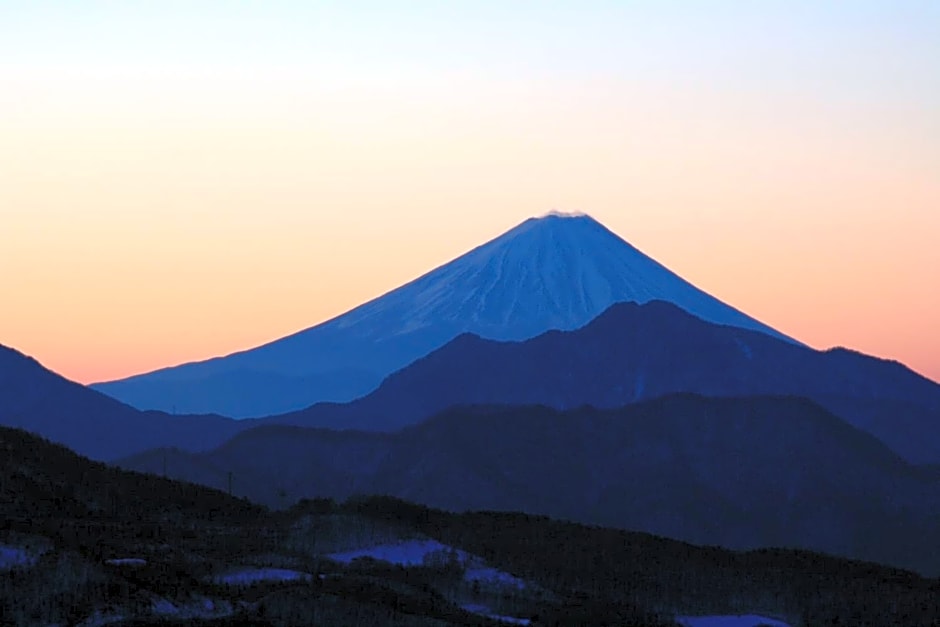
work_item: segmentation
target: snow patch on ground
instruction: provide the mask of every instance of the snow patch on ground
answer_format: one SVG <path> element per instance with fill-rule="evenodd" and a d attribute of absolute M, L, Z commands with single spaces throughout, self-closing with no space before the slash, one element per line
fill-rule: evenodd
<path fill-rule="evenodd" d="M 36 558 L 23 548 L 9 545 L 0 544 L 0 571 L 22 566 L 31 566 L 35 563 Z"/>
<path fill-rule="evenodd" d="M 509 624 L 520 625 L 528 625 L 531 623 L 530 619 L 520 618 L 496 614 L 491 612 L 490 608 L 482 605 L 474 604 L 468 604 L 461 606 L 465 611 L 485 617 L 494 620 Z"/>
<path fill-rule="evenodd" d="M 78 623 L 78 627 L 102 627 L 106 625 L 118 624 L 126 620 L 122 614 L 108 614 L 99 610 L 96 611 L 82 622 Z"/>
<path fill-rule="evenodd" d="M 173 603 L 166 599 L 158 598 L 153 601 L 152 608 L 153 613 L 162 616 L 171 616 L 179 614 L 180 611 Z"/>
<path fill-rule="evenodd" d="M 464 580 L 471 583 L 476 582 L 492 584 L 505 588 L 522 589 L 526 587 L 526 582 L 510 574 L 488 566 L 482 558 L 431 539 L 409 540 L 396 543 L 383 544 L 349 551 L 328 554 L 326 557 L 347 565 L 360 558 L 370 558 L 406 567 L 441 564 L 454 560 L 465 569 Z"/>
<path fill-rule="evenodd" d="M 216 583 L 230 585 L 250 585 L 261 582 L 272 581 L 286 582 L 293 581 L 308 581 L 313 578 L 311 574 L 293 570 L 274 568 L 244 568 L 235 571 L 231 571 L 225 574 L 216 576 L 212 579 Z"/>
<path fill-rule="evenodd" d="M 422 566 L 434 553 L 447 554 L 454 551 L 460 563 L 465 563 L 469 557 L 465 552 L 457 551 L 450 547 L 434 540 L 408 540 L 403 542 L 384 544 L 354 550 L 328 554 L 326 557 L 341 563 L 348 564 L 359 558 L 370 558 L 402 566 Z"/>
<path fill-rule="evenodd" d="M 790 627 L 788 624 L 775 619 L 754 615 L 727 615 L 725 616 L 679 616 L 676 620 L 684 627 L 756 627 L 764 625 L 772 627 Z"/>
<path fill-rule="evenodd" d="M 464 577 L 467 582 L 474 582 L 491 583 L 506 587 L 516 588 L 521 590 L 526 586 L 525 581 L 503 571 L 489 567 L 473 567 L 466 570 Z"/>

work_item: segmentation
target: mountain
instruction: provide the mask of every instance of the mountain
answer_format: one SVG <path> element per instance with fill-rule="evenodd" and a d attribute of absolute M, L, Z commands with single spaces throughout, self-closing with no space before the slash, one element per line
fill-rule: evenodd
<path fill-rule="evenodd" d="M 97 521 L 103 520 L 124 521 L 198 519 L 220 522 L 227 519 L 239 521 L 256 517 L 263 512 L 263 508 L 219 491 L 190 483 L 179 482 L 141 473 L 129 472 L 87 459 L 64 447 L 19 429 L 0 427 L 0 513 L 5 523 L 3 530 L 15 527 L 14 522 L 31 522 L 34 531 L 46 522 L 58 519 Z"/>
<path fill-rule="evenodd" d="M 786 340 L 784 336 L 694 287 L 589 217 L 553 215 L 527 220 L 514 229 L 413 281 L 332 320 L 253 349 L 197 363 L 190 363 L 92 387 L 140 409 L 178 410 L 185 413 L 215 413 L 239 418 L 264 416 L 299 409 L 321 401 L 347 401 L 370 392 L 387 376 L 466 332 L 497 340 L 524 340 L 551 329 L 570 330 L 583 326 L 614 303 L 666 300 L 705 320 L 755 330 Z"/>
<path fill-rule="evenodd" d="M 356 494 L 385 494 L 451 510 L 516 510 L 586 523 L 653 533 L 690 542 L 739 549 L 772 546 L 800 547 L 940 574 L 940 485 L 933 474 L 911 466 L 870 435 L 850 426 L 813 402 L 792 397 L 752 397 L 715 399 L 679 394 L 614 410 L 579 409 L 559 411 L 543 407 L 481 407 L 452 409 L 426 422 L 393 434 L 346 432 L 271 426 L 246 431 L 208 454 L 169 453 L 168 475 L 221 488 L 231 472 L 235 493 L 269 505 L 285 506 L 302 497 L 344 498 Z M 126 468 L 150 472 L 161 470 L 169 452 L 154 451 L 119 462 Z"/>
<path fill-rule="evenodd" d="M 66 445 L 81 454 L 100 460 L 109 460 L 160 446 L 178 446 L 193 450 L 201 450 L 216 446 L 242 428 L 237 421 L 217 416 L 176 416 L 154 411 L 142 412 L 49 371 L 35 360 L 13 349 L 0 345 L 0 425 L 25 429 Z"/>
<path fill-rule="evenodd" d="M 498 342 L 466 334 L 391 376 L 374 393 L 346 405 L 320 404 L 301 411 L 267 419 L 262 422 L 328 428 L 393 431 L 427 418 L 452 406 L 479 404 L 522 405 L 541 404 L 560 409 L 588 406 L 612 408 L 673 393 L 688 392 L 717 397 L 766 394 L 799 396 L 812 399 L 851 424 L 874 435 L 906 459 L 917 464 L 940 463 L 940 386 L 895 362 L 878 359 L 843 349 L 819 351 L 759 332 L 706 322 L 671 304 L 655 300 L 646 304 L 624 303 L 614 305 L 586 326 L 569 332 L 551 331 L 524 342 Z"/>
<path fill-rule="evenodd" d="M 806 552 L 774 549 L 749 552 L 731 552 L 713 547 L 699 547 L 636 533 L 579 525 L 521 514 L 468 513 L 456 515 L 386 499 L 374 498 L 363 501 L 353 510 L 381 521 L 410 525 L 443 541 L 488 558 L 494 565 L 525 578 L 577 590 L 583 600 L 599 596 L 609 601 L 656 599 L 651 605 L 660 609 L 695 606 L 691 614 L 701 618 L 681 622 L 688 627 L 737 627 L 787 624 L 795 626 L 851 625 L 870 627 L 893 625 L 936 625 L 940 607 L 936 595 L 940 588 L 936 580 L 923 580 L 902 571 L 892 571 L 871 563 L 848 561 Z M 577 603 L 582 611 L 554 625 L 638 625 L 639 621 L 611 621 L 589 615 L 590 603 Z M 757 611 L 779 620 L 744 622 L 743 615 Z"/>
<path fill-rule="evenodd" d="M 790 625 L 935 625 L 940 615 L 936 582 L 906 571 L 802 551 L 766 550 L 744 553 L 697 546 L 644 534 L 579 525 L 516 513 L 477 512 L 457 515 L 386 498 L 366 497 L 339 504 L 323 500 L 302 502 L 288 510 L 271 512 L 215 490 L 104 466 L 20 430 L 0 428 L 0 614 L 3 625 L 259 625 L 405 625 L 413 627 L 498 627 L 519 616 L 517 622 L 538 626 L 627 624 L 642 627 L 674 627 L 677 615 L 760 614 Z M 336 553 L 372 556 L 352 561 Z"/>

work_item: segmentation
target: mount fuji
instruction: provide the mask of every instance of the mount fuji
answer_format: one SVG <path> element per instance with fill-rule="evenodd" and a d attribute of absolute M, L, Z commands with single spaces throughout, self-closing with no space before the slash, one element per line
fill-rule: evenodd
<path fill-rule="evenodd" d="M 617 302 L 668 301 L 705 321 L 757 331 L 792 342 L 796 342 L 697 288 L 635 248 L 588 215 L 551 214 L 529 219 L 498 237 L 411 282 L 329 321 L 255 348 L 219 358 L 172 367 L 120 380 L 97 384 L 92 387 L 137 408 L 192 413 L 215 413 L 238 418 L 256 417 L 292 411 L 323 401 L 348 401 L 371 392 L 386 377 L 467 332 L 489 339 L 515 341 L 526 340 L 549 330 L 570 330 L 582 327 Z"/>

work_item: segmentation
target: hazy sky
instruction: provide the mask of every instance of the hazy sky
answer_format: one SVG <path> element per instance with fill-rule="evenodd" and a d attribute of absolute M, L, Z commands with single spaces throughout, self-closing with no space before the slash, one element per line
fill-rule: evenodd
<path fill-rule="evenodd" d="M 0 0 L 0 343 L 16 347 L 71 378 L 88 383 L 247 348 L 325 320 L 447 261 L 532 215 L 555 209 L 584 211 L 698 286 L 782 331 L 817 347 L 843 345 L 901 361 L 940 380 L 940 1 L 800 2 L 271 2 L 53 2 Z"/>

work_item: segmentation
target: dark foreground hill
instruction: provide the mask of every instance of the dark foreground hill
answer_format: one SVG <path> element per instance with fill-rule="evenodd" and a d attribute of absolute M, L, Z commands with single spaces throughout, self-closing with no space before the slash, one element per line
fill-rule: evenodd
<path fill-rule="evenodd" d="M 780 617 L 793 625 L 916 625 L 940 612 L 940 598 L 927 596 L 940 592 L 940 580 L 920 580 L 901 570 L 888 570 L 870 563 L 844 560 L 804 551 L 769 549 L 745 552 L 695 546 L 650 535 L 575 524 L 515 513 L 472 512 L 456 515 L 388 498 L 371 498 L 345 506 L 375 519 L 402 521 L 441 540 L 485 557 L 499 568 L 546 583 L 550 581 L 585 598 L 597 594 L 614 602 L 648 598 L 656 608 L 688 608 L 691 615 L 760 613 Z M 890 607 L 882 606 L 880 585 L 888 585 L 898 604 Z M 763 603 L 753 604 L 752 599 L 768 594 Z M 581 619 L 578 625 L 604 623 Z M 733 600 L 739 594 L 744 603 Z"/>
<path fill-rule="evenodd" d="M 903 457 L 916 464 L 940 463 L 940 386 L 899 364 L 841 349 L 818 351 L 758 332 L 706 322 L 669 303 L 656 301 L 641 305 L 626 303 L 614 305 L 582 329 L 568 332 L 550 332 L 524 342 L 497 342 L 466 334 L 388 378 L 374 393 L 346 405 L 320 404 L 296 413 L 270 418 L 263 422 L 303 426 L 376 431 L 395 431 L 457 405 L 547 405 L 561 410 L 589 405 L 600 408 L 612 408 L 673 393 L 687 392 L 719 397 L 751 395 L 790 395 L 810 398 L 853 425 L 876 436 Z"/>
<path fill-rule="evenodd" d="M 933 625 L 940 619 L 938 583 L 905 571 L 798 551 L 735 552 L 694 546 L 643 534 L 588 527 L 519 514 L 475 513 L 456 515 L 382 498 L 355 499 L 341 506 L 329 501 L 305 501 L 285 512 L 270 512 L 214 490 L 102 466 L 19 430 L 0 429 L 0 614 L 3 624 L 330 625 L 494 626 L 505 623 L 486 616 L 483 607 L 539 625 L 627 624 L 641 626 L 669 625 L 676 615 L 755 613 L 777 617 L 793 625 Z M 398 566 L 370 558 L 350 562 L 334 552 L 380 545 L 407 546 L 412 543 L 444 547 L 414 564 Z"/>
<path fill-rule="evenodd" d="M 344 432 L 283 427 L 265 427 L 245 432 L 209 454 L 159 450 L 124 460 L 123 467 L 155 472 L 223 488 L 232 477 L 235 493 L 272 506 L 286 506 L 303 497 L 345 498 L 357 494 L 385 494 L 456 511 L 482 509 L 527 512 L 611 527 L 644 531 L 692 542 L 742 549 L 771 546 L 806 548 L 936 573 L 940 572 L 940 483 L 933 472 L 911 466 L 872 436 L 849 425 L 811 401 L 789 397 L 753 397 L 718 399 L 679 394 L 614 410 L 579 409 L 562 412 L 544 407 L 489 407 L 452 409 L 422 424 L 393 434 Z"/>

